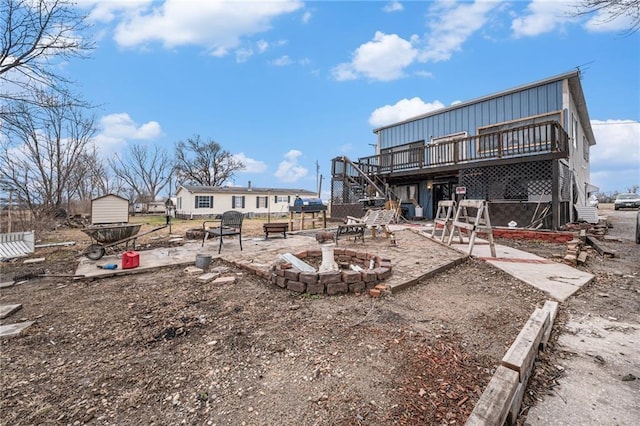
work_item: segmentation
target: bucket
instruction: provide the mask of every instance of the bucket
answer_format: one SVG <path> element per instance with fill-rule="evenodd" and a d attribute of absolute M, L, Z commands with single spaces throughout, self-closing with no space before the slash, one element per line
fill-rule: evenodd
<path fill-rule="evenodd" d="M 206 270 L 208 269 L 211 263 L 212 258 L 211 255 L 207 254 L 197 254 L 196 256 L 195 265 L 196 267 L 201 269 Z"/>

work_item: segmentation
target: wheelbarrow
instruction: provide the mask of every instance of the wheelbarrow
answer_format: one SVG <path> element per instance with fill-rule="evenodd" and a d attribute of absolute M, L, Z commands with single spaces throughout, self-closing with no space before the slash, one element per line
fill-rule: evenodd
<path fill-rule="evenodd" d="M 92 260 L 98 260 L 104 256 L 107 250 L 116 251 L 128 250 L 130 242 L 134 250 L 135 244 L 137 238 L 168 227 L 165 225 L 152 229 L 141 234 L 138 233 L 142 224 L 119 224 L 117 225 L 94 225 L 80 230 L 91 238 L 91 244 L 81 253 Z"/>

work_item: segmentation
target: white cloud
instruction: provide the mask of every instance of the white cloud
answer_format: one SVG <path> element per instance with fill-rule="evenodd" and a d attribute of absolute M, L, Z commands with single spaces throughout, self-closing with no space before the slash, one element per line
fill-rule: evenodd
<path fill-rule="evenodd" d="M 279 165 L 277 170 L 274 175 L 283 182 L 289 182 L 287 183 L 295 182 L 308 174 L 308 170 L 298 164 L 298 159 L 302 154 L 302 152 L 297 150 L 291 150 L 284 154 L 284 160 Z"/>
<path fill-rule="evenodd" d="M 413 63 L 419 52 L 412 46 L 416 39 L 414 36 L 410 41 L 404 39 L 395 34 L 388 35 L 378 30 L 374 36 L 373 40 L 363 44 L 353 53 L 351 63 L 341 63 L 332 69 L 332 76 L 339 81 L 351 80 L 363 76 L 375 80 L 388 81 L 398 79 L 404 76 L 404 69 Z"/>
<path fill-rule="evenodd" d="M 269 44 L 267 41 L 263 40 L 259 40 L 256 44 L 259 52 L 262 53 L 263 53 L 268 49 L 269 45 Z"/>
<path fill-rule="evenodd" d="M 242 48 L 235 51 L 236 58 L 236 62 L 241 63 L 246 62 L 254 53 L 252 49 L 246 49 Z"/>
<path fill-rule="evenodd" d="M 114 21 L 119 16 L 123 14 L 130 15 L 134 15 L 144 10 L 150 6 L 153 0 L 112 0 L 108 1 L 94 0 L 80 0 L 77 4 L 81 7 L 89 7 L 91 10 L 87 17 L 88 21 L 107 23 Z"/>
<path fill-rule="evenodd" d="M 376 128 L 395 123 L 423 114 L 439 109 L 443 108 L 444 104 L 437 100 L 426 104 L 420 97 L 415 97 L 411 99 L 403 99 L 399 101 L 394 105 L 386 105 L 373 111 L 369 119 L 369 124 Z"/>
<path fill-rule="evenodd" d="M 118 44 L 125 47 L 140 47 L 153 42 L 158 42 L 168 49 L 184 45 L 195 45 L 204 47 L 213 56 L 223 56 L 240 45 L 243 37 L 267 31 L 271 28 L 271 21 L 278 16 L 294 12 L 303 7 L 303 3 L 297 0 L 290 0 L 274 2 L 237 2 L 219 1 L 187 2 L 179 0 L 167 0 L 163 3 L 149 2 L 141 2 L 137 8 L 127 8 L 120 6 L 128 2 L 119 2 L 112 6 L 104 6 L 107 2 L 100 2 L 92 11 L 96 19 L 113 20 L 115 12 L 120 12 L 122 17 L 115 30 L 115 39 Z"/>
<path fill-rule="evenodd" d="M 104 153 L 113 152 L 123 145 L 129 140 L 152 140 L 161 136 L 162 132 L 160 124 L 155 121 L 150 121 L 141 125 L 136 124 L 127 113 L 116 113 L 105 116 L 100 119 L 100 125 L 103 131 L 96 135 L 94 139 L 96 143 Z"/>
<path fill-rule="evenodd" d="M 501 2 L 487 1 L 476 1 L 472 3 L 444 1 L 437 2 L 430 8 L 429 15 L 433 17 L 428 23 L 429 31 L 426 37 L 426 46 L 422 52 L 419 59 L 424 62 L 431 61 L 436 62 L 450 59 L 452 53 L 460 50 L 463 43 L 474 33 L 483 27 L 488 20 L 490 13 L 496 8 L 501 6 Z"/>
<path fill-rule="evenodd" d="M 587 31 L 595 33 L 610 32 L 623 32 L 633 27 L 633 21 L 630 15 L 624 15 L 613 18 L 603 11 L 602 10 L 594 13 L 594 15 L 584 24 Z"/>
<path fill-rule="evenodd" d="M 248 173 L 262 173 L 267 169 L 267 165 L 262 161 L 247 157 L 244 153 L 233 154 L 234 159 L 241 161 L 245 167 L 241 172 Z"/>
<path fill-rule="evenodd" d="M 284 55 L 270 62 L 272 65 L 277 66 L 287 66 L 292 64 L 293 62 L 289 56 L 288 55 Z"/>
<path fill-rule="evenodd" d="M 590 160 L 591 182 L 600 187 L 601 191 L 607 192 L 616 190 L 623 191 L 628 187 L 635 184 L 640 184 L 640 123 L 627 120 L 610 120 L 605 121 L 593 120 L 591 122 L 597 144 L 590 149 Z"/>
<path fill-rule="evenodd" d="M 310 21 L 312 14 L 310 11 L 305 11 L 302 17 L 302 22 L 306 24 Z"/>
<path fill-rule="evenodd" d="M 576 2 L 557 0 L 532 0 L 527 7 L 527 14 L 512 21 L 511 29 L 516 37 L 536 36 L 545 33 L 557 31 L 566 23 L 576 22 L 578 19 L 572 16 L 576 11 Z"/>
<path fill-rule="evenodd" d="M 382 10 L 387 13 L 398 12 L 403 10 L 404 8 L 402 4 L 399 1 L 395 0 L 388 3 L 384 6 Z"/>

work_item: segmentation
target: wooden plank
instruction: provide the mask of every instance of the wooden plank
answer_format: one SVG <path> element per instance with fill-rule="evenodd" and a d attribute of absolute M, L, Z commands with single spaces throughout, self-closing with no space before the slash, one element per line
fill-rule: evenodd
<path fill-rule="evenodd" d="M 537 308 L 531 316 L 503 358 L 501 364 L 519 373 L 520 381 L 523 381 L 527 373 L 532 367 L 545 331 L 549 323 L 549 312 Z"/>
<path fill-rule="evenodd" d="M 517 421 L 522 404 L 523 399 L 528 383 L 532 370 L 529 370 L 526 375 L 523 381 L 518 384 L 517 388 L 512 400 L 507 417 L 506 422 L 509 425 L 515 425 Z"/>
<path fill-rule="evenodd" d="M 485 201 L 486 200 L 472 199 L 464 199 L 459 201 L 458 206 L 461 207 L 478 208 L 482 207 L 482 206 Z"/>
<path fill-rule="evenodd" d="M 543 335 L 541 342 L 542 350 L 545 350 L 552 331 L 553 325 L 558 312 L 559 306 L 558 302 L 549 300 L 547 300 L 543 306 L 542 310 L 549 313 L 549 323 Z"/>
<path fill-rule="evenodd" d="M 608 249 L 602 245 L 601 245 L 599 241 L 594 238 L 590 236 L 586 236 L 586 240 L 587 244 L 591 245 L 601 256 L 608 256 L 615 257 L 616 252 L 617 251 Z"/>
<path fill-rule="evenodd" d="M 519 376 L 517 372 L 503 366 L 499 366 L 493 376 L 474 408 L 466 423 L 467 426 L 484 425 L 502 425 L 506 419 L 515 393 L 519 383 Z"/>

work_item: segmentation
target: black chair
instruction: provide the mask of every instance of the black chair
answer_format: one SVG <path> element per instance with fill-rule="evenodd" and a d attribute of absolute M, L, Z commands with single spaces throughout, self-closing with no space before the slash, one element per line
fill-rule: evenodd
<path fill-rule="evenodd" d="M 218 254 L 221 250 L 223 237 L 238 235 L 239 237 L 240 248 L 242 252 L 242 225 L 244 217 L 243 213 L 236 211 L 227 211 L 222 214 L 221 220 L 203 222 L 203 239 L 202 246 L 209 235 L 220 238 Z M 218 223 L 218 226 L 211 227 L 207 227 L 207 223 Z"/>

